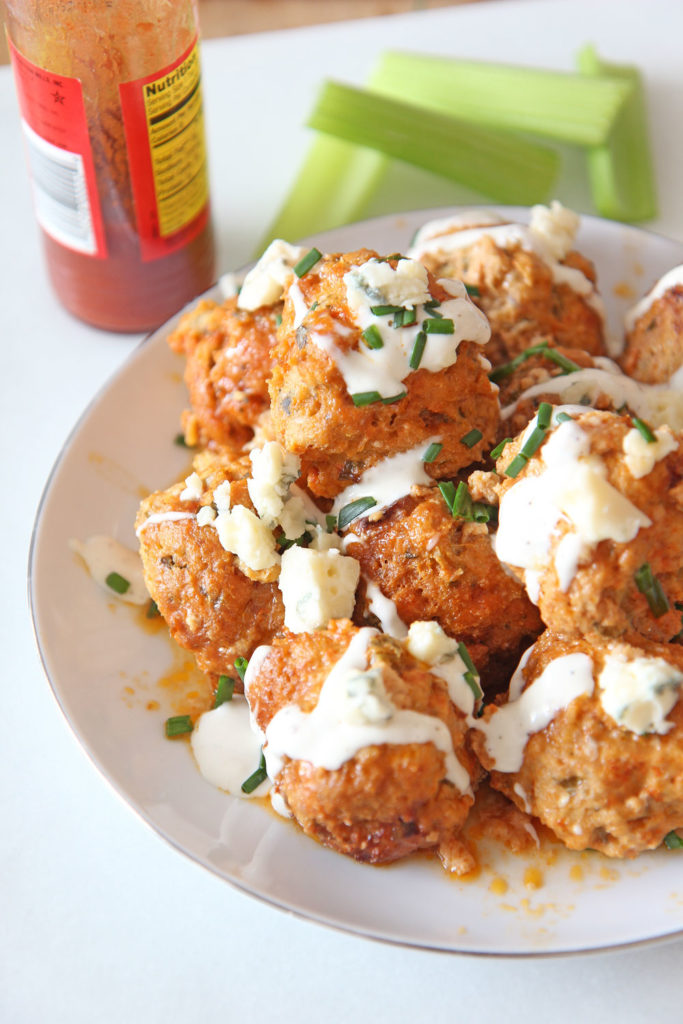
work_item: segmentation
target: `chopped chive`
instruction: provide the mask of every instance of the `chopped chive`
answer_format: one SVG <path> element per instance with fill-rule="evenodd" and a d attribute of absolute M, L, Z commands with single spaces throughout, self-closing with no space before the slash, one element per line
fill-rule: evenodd
<path fill-rule="evenodd" d="M 398 328 L 410 326 L 416 323 L 417 316 L 416 311 L 413 307 L 407 308 L 402 307 L 394 316 L 393 324 L 394 328 Z"/>
<path fill-rule="evenodd" d="M 146 619 L 152 619 L 160 616 L 160 612 L 157 604 L 154 599 L 150 599 L 147 607 L 146 614 Z"/>
<path fill-rule="evenodd" d="M 243 657 L 237 657 L 234 662 L 234 666 L 239 675 L 242 682 L 244 683 L 245 675 L 247 670 L 248 664 L 248 660 Z"/>
<path fill-rule="evenodd" d="M 427 339 L 426 335 L 422 330 L 416 336 L 409 362 L 409 365 L 412 370 L 417 370 L 420 365 L 424 351 Z"/>
<path fill-rule="evenodd" d="M 648 424 L 644 421 L 636 416 L 631 417 L 633 425 L 640 433 L 647 443 L 656 443 L 657 439 L 654 433 Z"/>
<path fill-rule="evenodd" d="M 536 426 L 530 434 L 520 451 L 520 455 L 526 460 L 530 459 L 534 455 L 545 439 L 547 431 L 545 427 Z"/>
<path fill-rule="evenodd" d="M 443 319 L 443 315 L 438 308 L 441 304 L 439 300 L 432 299 L 425 303 L 424 304 L 424 309 L 429 312 L 430 316 L 437 319 Z"/>
<path fill-rule="evenodd" d="M 432 442 L 429 446 L 424 455 L 422 461 L 427 464 L 433 462 L 443 448 L 443 444 L 438 442 Z"/>
<path fill-rule="evenodd" d="M 451 481 L 439 481 L 438 486 L 439 490 L 452 515 L 455 503 L 456 491 L 455 484 Z"/>
<path fill-rule="evenodd" d="M 437 318 L 429 318 L 424 320 L 421 326 L 425 333 L 440 334 L 454 334 L 454 324 L 453 319 L 441 317 Z"/>
<path fill-rule="evenodd" d="M 505 475 L 511 478 L 515 478 L 527 464 L 527 459 L 520 453 L 513 458 L 508 466 L 505 470 Z"/>
<path fill-rule="evenodd" d="M 326 519 L 326 526 L 327 532 L 332 533 L 337 529 L 337 517 L 332 514 L 326 514 L 325 521 Z"/>
<path fill-rule="evenodd" d="M 256 790 L 261 783 L 267 778 L 267 774 L 265 756 L 262 750 L 258 768 L 242 783 L 241 788 L 242 792 L 249 794 Z"/>
<path fill-rule="evenodd" d="M 473 502 L 466 483 L 461 481 L 453 492 L 448 491 L 448 497 L 442 492 L 454 518 L 461 518 L 468 522 L 487 523 L 497 521 L 497 507 L 481 502 Z"/>
<path fill-rule="evenodd" d="M 459 441 L 469 449 L 473 448 L 483 437 L 482 433 L 479 429 L 475 428 L 464 435 Z"/>
<path fill-rule="evenodd" d="M 181 715 L 168 718 L 165 723 L 165 734 L 167 738 L 171 738 L 192 732 L 193 728 L 193 724 L 190 715 Z"/>
<path fill-rule="evenodd" d="M 342 507 L 338 515 L 338 526 L 339 530 L 343 530 L 356 518 L 377 504 L 376 499 L 370 496 L 359 498 Z"/>
<path fill-rule="evenodd" d="M 557 423 L 569 422 L 573 421 L 573 417 L 564 411 L 557 414 L 556 419 Z"/>
<path fill-rule="evenodd" d="M 484 695 L 479 682 L 479 675 L 469 653 L 465 644 L 461 642 L 458 645 L 458 652 L 466 667 L 466 671 L 464 674 L 464 678 L 473 693 L 476 701 Z"/>
<path fill-rule="evenodd" d="M 540 402 L 537 412 L 537 422 L 538 426 L 546 430 L 550 426 L 552 414 L 552 405 L 547 402 Z"/>
<path fill-rule="evenodd" d="M 665 836 L 663 841 L 667 848 L 671 850 L 676 849 L 683 849 L 683 838 L 681 838 L 675 830 L 671 831 Z"/>
<path fill-rule="evenodd" d="M 276 326 L 280 326 L 282 323 L 282 317 L 281 313 L 277 313 L 275 316 L 275 320 Z"/>
<path fill-rule="evenodd" d="M 309 308 L 309 312 L 313 312 L 317 309 L 319 304 L 318 300 L 315 300 L 311 305 Z"/>
<path fill-rule="evenodd" d="M 378 305 L 370 307 L 371 313 L 376 316 L 387 316 L 389 315 L 403 313 L 405 307 L 394 305 Z"/>
<path fill-rule="evenodd" d="M 293 268 L 294 272 L 298 278 L 305 276 L 322 257 L 322 253 L 317 248 L 313 247 L 297 262 Z"/>
<path fill-rule="evenodd" d="M 506 437 L 496 446 L 492 449 L 490 453 L 490 457 L 495 460 L 501 455 L 506 445 L 512 441 L 512 437 Z"/>
<path fill-rule="evenodd" d="M 549 347 L 548 342 L 543 342 L 529 347 L 520 353 L 509 362 L 496 367 L 489 375 L 489 379 L 495 383 L 509 376 L 526 361 L 536 355 L 541 355 L 562 368 L 566 374 L 578 371 L 581 367 L 555 349 Z"/>
<path fill-rule="evenodd" d="M 351 395 L 352 402 L 356 407 L 360 407 L 382 401 L 382 396 L 376 391 L 370 391 L 368 392 L 355 393 Z"/>
<path fill-rule="evenodd" d="M 235 683 L 233 678 L 226 675 L 220 675 L 218 681 L 215 694 L 214 709 L 227 702 L 231 701 L 233 696 Z"/>
<path fill-rule="evenodd" d="M 387 405 L 393 404 L 401 400 L 406 397 L 407 391 L 403 391 L 395 395 L 381 398 L 382 404 Z"/>
<path fill-rule="evenodd" d="M 469 284 L 465 283 L 465 287 L 468 295 L 471 297 L 479 297 L 481 293 L 479 288 L 477 285 Z"/>
<path fill-rule="evenodd" d="M 121 595 L 125 594 L 129 590 L 131 585 L 128 580 L 117 572 L 113 571 L 107 575 L 105 582 L 108 587 L 115 592 Z"/>
<path fill-rule="evenodd" d="M 454 517 L 461 517 L 466 518 L 471 515 L 473 503 L 466 483 L 462 482 L 458 484 L 452 506 L 452 513 Z"/>
<path fill-rule="evenodd" d="M 175 435 L 173 443 L 179 447 L 190 448 L 191 446 L 187 442 L 183 433 L 179 433 Z"/>
<path fill-rule="evenodd" d="M 669 602 L 657 577 L 653 574 L 649 563 L 644 563 L 634 574 L 634 580 L 638 590 L 646 597 L 654 618 L 659 618 L 669 610 Z"/>
<path fill-rule="evenodd" d="M 377 326 L 372 324 L 362 331 L 362 336 L 369 349 L 379 349 L 383 348 L 384 343 L 380 332 Z"/>

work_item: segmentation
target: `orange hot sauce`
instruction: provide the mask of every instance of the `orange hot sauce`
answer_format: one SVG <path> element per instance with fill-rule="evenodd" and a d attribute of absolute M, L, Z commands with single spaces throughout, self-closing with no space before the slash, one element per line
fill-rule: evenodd
<path fill-rule="evenodd" d="M 190 0 L 3 0 L 35 204 L 51 281 L 64 306 L 78 317 L 98 327 L 119 331 L 151 330 L 213 283 L 215 266 L 203 117 L 196 8 Z"/>

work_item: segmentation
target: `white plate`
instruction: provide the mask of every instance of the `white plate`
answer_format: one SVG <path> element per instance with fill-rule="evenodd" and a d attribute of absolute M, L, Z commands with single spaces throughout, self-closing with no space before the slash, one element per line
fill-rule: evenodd
<path fill-rule="evenodd" d="M 162 726 L 169 709 L 147 710 L 147 702 L 160 699 L 158 680 L 177 665 L 178 655 L 163 631 L 153 635 L 141 628 L 140 617 L 99 590 L 68 547 L 68 540 L 104 532 L 135 548 L 133 521 L 142 494 L 167 485 L 187 470 L 188 454 L 172 444 L 186 400 L 181 361 L 164 342 L 173 321 L 147 339 L 95 399 L 70 436 L 46 486 L 35 526 L 30 563 L 30 594 L 36 633 L 47 676 L 70 726 L 102 774 L 141 817 L 179 850 L 250 894 L 317 921 L 371 937 L 428 948 L 478 954 L 536 955 L 601 949 L 678 935 L 683 931 L 682 855 L 664 850 L 621 864 L 591 853 L 576 855 L 550 847 L 527 859 L 507 855 L 500 847 L 486 847 L 480 877 L 468 882 L 450 880 L 434 860 L 418 857 L 383 869 L 360 865 L 317 845 L 258 804 L 236 799 L 217 791 L 199 776 L 186 743 L 165 740 Z M 625 307 L 645 292 L 664 271 L 683 261 L 683 245 L 629 227 L 584 217 L 577 246 L 594 260 L 614 330 Z M 323 251 L 341 251 L 367 245 L 385 253 L 405 250 L 417 226 L 450 211 L 433 210 L 377 219 L 324 234 L 314 240 Z M 513 209 L 512 216 L 524 220 L 527 212 Z"/>

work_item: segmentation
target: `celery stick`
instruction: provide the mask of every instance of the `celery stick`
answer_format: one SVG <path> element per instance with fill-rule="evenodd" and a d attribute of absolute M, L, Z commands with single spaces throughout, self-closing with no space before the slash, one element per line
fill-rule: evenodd
<path fill-rule="evenodd" d="M 463 123 L 454 118 L 365 90 L 329 81 L 324 84 L 308 123 L 317 130 L 362 146 L 366 146 L 474 188 L 477 192 L 500 202 L 525 205 L 547 199 L 556 177 L 559 161 L 556 152 L 507 132 L 498 132 Z"/>
<path fill-rule="evenodd" d="M 587 151 L 588 168 L 594 202 L 599 213 L 608 218 L 624 221 L 644 221 L 657 216 L 657 197 L 648 135 L 646 106 L 642 80 L 637 68 L 631 65 L 617 65 L 603 61 L 592 46 L 588 45 L 577 54 L 577 65 L 582 73 L 597 80 L 602 76 L 619 77 L 631 85 L 631 93 L 618 116 L 606 142 Z"/>
<path fill-rule="evenodd" d="M 313 142 L 295 181 L 282 207 L 258 248 L 258 255 L 273 238 L 283 238 L 292 241 L 349 223 L 360 218 L 383 173 L 388 162 L 387 158 L 377 151 L 355 146 L 345 141 L 327 136 L 318 136 Z"/>
<path fill-rule="evenodd" d="M 620 74 L 590 79 L 579 74 L 398 52 L 384 53 L 371 78 L 370 85 L 375 90 L 481 126 L 526 132 L 559 141 L 584 145 L 594 145 L 604 142 L 615 118 L 631 89 L 631 83 Z"/>

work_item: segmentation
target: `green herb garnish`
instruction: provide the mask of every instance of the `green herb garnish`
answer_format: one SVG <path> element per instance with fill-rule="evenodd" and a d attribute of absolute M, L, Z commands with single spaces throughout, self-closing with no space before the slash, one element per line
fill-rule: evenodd
<path fill-rule="evenodd" d="M 431 442 L 423 457 L 423 462 L 428 464 L 433 462 L 443 448 L 443 444 L 438 442 Z"/>
<path fill-rule="evenodd" d="M 416 336 L 409 362 L 409 365 L 412 370 L 417 370 L 420 365 L 424 351 L 427 339 L 426 335 L 422 330 Z"/>
<path fill-rule="evenodd" d="M 165 734 L 167 738 L 172 738 L 192 732 L 193 728 L 193 724 L 190 715 L 181 715 L 168 718 L 165 723 Z"/>
<path fill-rule="evenodd" d="M 364 329 L 361 335 L 369 349 L 379 349 L 383 348 L 384 343 L 379 329 L 376 325 L 372 324 Z"/>
<path fill-rule="evenodd" d="M 267 778 L 267 774 L 265 756 L 262 750 L 258 768 L 242 783 L 241 788 L 242 792 L 249 794 L 256 790 L 261 783 Z"/>
<path fill-rule="evenodd" d="M 343 530 L 356 518 L 377 504 L 376 499 L 370 496 L 366 496 L 355 500 L 342 507 L 338 515 L 338 529 Z"/>
<path fill-rule="evenodd" d="M 147 607 L 146 614 L 146 619 L 152 619 L 160 616 L 160 612 L 157 604 L 154 599 L 150 599 Z"/>
<path fill-rule="evenodd" d="M 634 574 L 634 580 L 639 591 L 646 597 L 651 611 L 655 618 L 659 618 L 669 610 L 669 602 L 658 579 L 653 573 L 649 563 L 644 563 Z"/>
<path fill-rule="evenodd" d="M 428 318 L 424 320 L 421 326 L 425 333 L 438 334 L 454 334 L 454 324 L 453 319 L 441 317 L 437 318 Z"/>
<path fill-rule="evenodd" d="M 296 263 L 293 269 L 298 278 L 305 276 L 322 257 L 322 253 L 317 248 L 313 247 Z"/>
<path fill-rule="evenodd" d="M 473 448 L 483 437 L 482 432 L 475 427 L 460 439 L 461 443 L 465 445 L 469 449 Z"/>
<path fill-rule="evenodd" d="M 512 441 L 512 437 L 505 437 L 490 453 L 490 457 L 495 460 L 501 455 L 506 445 Z"/>
<path fill-rule="evenodd" d="M 131 583 L 124 577 L 115 571 L 108 574 L 105 580 L 106 585 L 112 590 L 118 594 L 123 595 L 130 589 Z"/>
<path fill-rule="evenodd" d="M 665 836 L 663 841 L 667 848 L 671 850 L 678 849 L 683 849 L 683 837 L 682 839 L 674 829 Z"/>
<path fill-rule="evenodd" d="M 232 677 L 225 675 L 220 675 L 218 680 L 214 702 L 214 709 L 225 703 L 231 701 L 233 696 L 235 683 Z"/>
<path fill-rule="evenodd" d="M 656 443 L 657 439 L 655 434 L 647 423 L 641 419 L 633 415 L 631 418 L 633 425 L 639 432 L 646 441 L 648 443 Z"/>
<path fill-rule="evenodd" d="M 244 683 L 245 676 L 248 666 L 248 660 L 243 657 L 239 657 L 235 659 L 234 664 L 235 668 L 238 673 L 242 682 Z"/>

